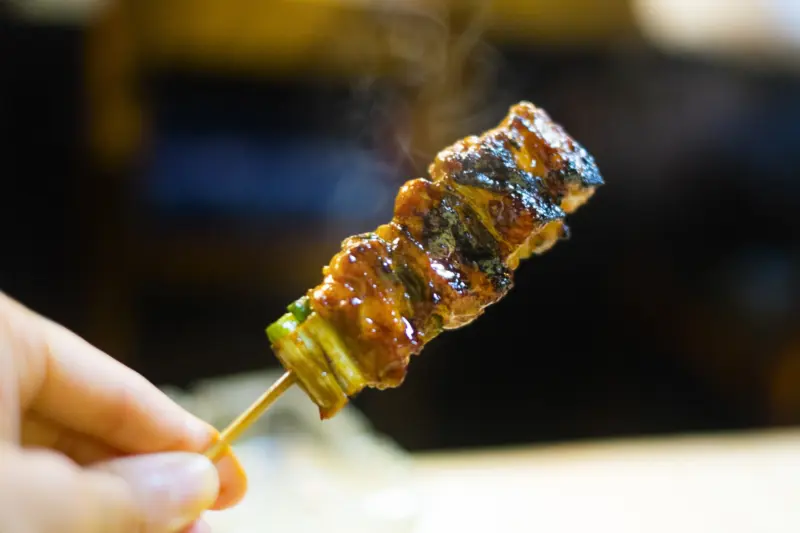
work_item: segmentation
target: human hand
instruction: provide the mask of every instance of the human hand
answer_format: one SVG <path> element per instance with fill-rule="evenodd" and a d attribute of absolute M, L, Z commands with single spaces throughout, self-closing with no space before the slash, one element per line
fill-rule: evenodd
<path fill-rule="evenodd" d="M 60 326 L 36 314 L 0 293 L 0 531 L 7 533 L 175 533 L 182 530 L 197 533 L 208 528 L 198 519 L 204 510 L 229 508 L 240 500 L 246 489 L 246 478 L 236 458 L 230 452 L 214 465 L 200 454 L 219 437 L 216 431 L 178 406 L 145 379 Z"/>

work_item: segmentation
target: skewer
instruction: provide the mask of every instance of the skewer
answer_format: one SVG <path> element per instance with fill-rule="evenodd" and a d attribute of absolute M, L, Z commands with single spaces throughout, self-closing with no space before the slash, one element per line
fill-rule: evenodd
<path fill-rule="evenodd" d="M 235 439 L 236 439 L 245 431 L 285 392 L 296 382 L 296 377 L 293 372 L 287 371 L 257 400 L 245 411 L 222 431 L 220 439 L 211 446 L 204 454 L 212 461 L 216 461 Z"/>
<path fill-rule="evenodd" d="M 462 327 L 505 296 L 512 284 L 512 274 L 522 259 L 543 253 L 568 234 L 563 219 L 588 201 L 604 182 L 592 156 L 541 109 L 526 101 L 511 107 L 503 122 L 479 136 L 469 136 L 437 154 L 425 177 L 406 182 L 395 198 L 392 222 L 342 241 L 341 249 L 323 270 L 324 282 L 287 306 L 283 315 L 265 329 L 275 355 L 288 371 L 227 428 L 205 454 L 214 461 L 293 384 L 297 383 L 318 407 L 322 420 L 334 416 L 354 394 L 366 387 L 383 389 L 401 385 L 410 357 L 441 332 Z M 366 283 L 365 289 L 355 289 L 347 283 L 353 276 Z M 467 277 L 466 289 L 452 284 L 452 276 Z M 404 299 L 387 295 L 397 289 Z M 346 328 L 342 322 L 359 319 Z"/>

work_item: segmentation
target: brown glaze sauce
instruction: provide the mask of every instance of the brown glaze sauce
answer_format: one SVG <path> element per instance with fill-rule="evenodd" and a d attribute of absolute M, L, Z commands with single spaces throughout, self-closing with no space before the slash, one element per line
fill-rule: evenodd
<path fill-rule="evenodd" d="M 429 178 L 413 179 L 402 186 L 396 199 L 393 220 L 372 233 L 352 237 L 344 241 L 341 250 L 324 270 L 324 282 L 309 292 L 312 308 L 336 329 L 366 378 L 368 387 L 384 388 L 401 385 L 411 356 L 420 352 L 425 344 L 445 329 L 460 328 L 480 316 L 485 308 L 501 299 L 513 286 L 513 271 L 523 257 L 546 250 L 565 235 L 564 215 L 586 201 L 603 181 L 591 156 L 541 110 L 526 102 L 514 106 L 499 127 L 478 137 L 469 137 L 439 153 L 429 169 Z"/>

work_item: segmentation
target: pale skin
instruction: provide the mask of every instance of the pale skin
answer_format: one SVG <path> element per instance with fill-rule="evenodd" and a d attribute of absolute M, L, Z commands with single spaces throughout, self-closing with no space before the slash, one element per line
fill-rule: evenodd
<path fill-rule="evenodd" d="M 145 379 L 69 331 L 0 293 L 0 531 L 7 533 L 198 533 L 208 531 L 200 516 L 207 509 L 221 510 L 235 505 L 243 496 L 247 486 L 244 473 L 231 451 L 213 465 L 200 454 L 219 436 L 213 428 L 182 409 Z"/>

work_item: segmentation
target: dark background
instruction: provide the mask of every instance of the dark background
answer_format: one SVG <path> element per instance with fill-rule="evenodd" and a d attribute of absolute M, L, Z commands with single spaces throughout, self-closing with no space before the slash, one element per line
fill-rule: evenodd
<path fill-rule="evenodd" d="M 133 17 L 118 14 L 86 24 L 23 22 L 4 16 L 0 28 L 0 289 L 68 326 L 155 381 L 187 386 L 199 378 L 276 366 L 263 331 L 288 303 L 319 280 L 320 270 L 345 236 L 372 228 L 390 217 L 393 193 L 404 180 L 422 173 L 434 153 L 459 137 L 493 126 L 515 100 L 528 99 L 543 107 L 594 154 L 608 184 L 572 220 L 573 238 L 519 268 L 515 290 L 472 326 L 437 338 L 412 364 L 407 383 L 399 390 L 363 393 L 355 402 L 379 428 L 413 450 L 786 425 L 800 423 L 800 181 L 800 81 L 791 72 L 666 53 L 653 47 L 629 28 L 608 38 L 564 43 L 500 39 L 490 33 L 474 41 L 460 74 L 439 86 L 413 62 L 394 74 L 319 72 L 312 67 L 250 70 L 161 59 L 152 47 L 146 59 L 131 59 L 117 43 Z M 116 90 L 135 94 L 134 116 L 145 117 L 128 148 L 113 148 L 114 130 L 126 138 L 109 95 Z M 121 67 L 138 62 L 135 77 Z M 453 21 L 453 36 L 467 30 Z M 103 130 L 102 120 L 120 128 Z"/>

